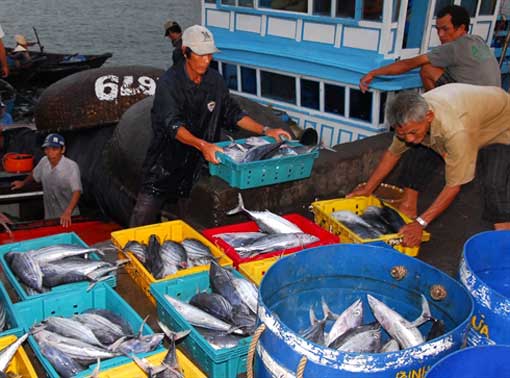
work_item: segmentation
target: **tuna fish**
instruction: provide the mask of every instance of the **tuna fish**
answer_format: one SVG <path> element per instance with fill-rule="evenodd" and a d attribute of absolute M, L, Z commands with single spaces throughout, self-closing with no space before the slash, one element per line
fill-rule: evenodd
<path fill-rule="evenodd" d="M 4 330 L 6 326 L 6 322 L 7 312 L 6 307 L 3 301 L 0 301 L 0 331 L 2 331 Z"/>
<path fill-rule="evenodd" d="M 121 327 L 104 317 L 97 314 L 89 313 L 76 314 L 73 318 L 81 323 L 90 329 L 101 343 L 105 345 L 111 345 L 120 338 L 125 336 Z"/>
<path fill-rule="evenodd" d="M 348 331 L 361 325 L 363 320 L 363 306 L 362 301 L 358 299 L 346 309 L 339 316 L 335 316 L 331 311 L 324 300 L 322 302 L 323 311 L 326 317 L 330 319 L 336 319 L 325 339 L 325 345 L 329 346 L 338 338 Z"/>
<path fill-rule="evenodd" d="M 58 244 L 56 245 L 47 246 L 36 250 L 32 250 L 27 253 L 39 264 L 43 264 L 48 263 L 54 261 L 61 260 L 68 257 L 85 255 L 89 253 L 96 253 L 100 255 L 104 255 L 103 252 L 96 248 L 85 248 L 79 245 L 73 244 Z"/>
<path fill-rule="evenodd" d="M 220 266 L 217 262 L 213 260 L 210 265 L 209 276 L 210 286 L 213 291 L 221 295 L 229 301 L 232 306 L 238 306 L 244 303 L 243 299 L 239 296 L 238 292 L 234 286 L 233 281 L 234 277 L 232 273 L 226 269 Z"/>
<path fill-rule="evenodd" d="M 327 318 L 325 317 L 321 320 L 317 319 L 312 307 L 309 309 L 309 314 L 311 326 L 299 334 L 304 338 L 313 342 L 320 345 L 324 345 L 325 338 L 324 334 Z"/>
<path fill-rule="evenodd" d="M 147 246 L 145 244 L 135 241 L 130 241 L 128 242 L 127 242 L 123 249 L 123 252 L 130 252 L 135 255 L 140 262 L 145 263 L 146 261 L 147 250 Z"/>
<path fill-rule="evenodd" d="M 232 314 L 233 309 L 231 304 L 222 296 L 218 294 L 214 293 L 203 293 L 199 293 L 193 296 L 188 303 L 210 314 L 219 319 L 231 324 L 233 323 Z"/>
<path fill-rule="evenodd" d="M 43 286 L 43 274 L 38 263 L 30 254 L 26 253 L 13 253 L 11 264 L 11 268 L 18 278 L 27 285 L 41 293 Z"/>
<path fill-rule="evenodd" d="M 267 234 L 259 232 L 234 232 L 230 233 L 223 233 L 214 235 L 214 237 L 221 239 L 232 247 L 237 250 L 239 247 L 243 247 L 251 244 L 260 238 L 267 235 Z"/>
<path fill-rule="evenodd" d="M 43 323 L 45 328 L 50 331 L 57 333 L 61 335 L 83 341 L 89 344 L 104 348 L 104 346 L 97 338 L 91 330 L 86 326 L 77 320 L 72 319 L 58 316 L 52 317 L 47 318 Z"/>
<path fill-rule="evenodd" d="M 238 196 L 239 203 L 237 207 L 227 212 L 228 215 L 232 215 L 241 212 L 247 213 L 257 224 L 262 231 L 272 234 L 279 233 L 301 233 L 302 231 L 298 226 L 284 218 L 281 217 L 267 210 L 263 211 L 250 211 L 245 208 L 241 193 L 239 193 Z"/>
<path fill-rule="evenodd" d="M 22 336 L 6 347 L 0 351 L 0 370 L 1 372 L 5 372 L 10 362 L 19 348 L 22 344 L 28 337 L 29 333 L 27 333 Z"/>
<path fill-rule="evenodd" d="M 417 327 L 422 324 L 431 319 L 431 315 L 428 303 L 425 297 L 422 294 L 422 313 L 414 322 L 410 322 L 404 318 L 398 313 L 371 295 L 367 294 L 368 302 L 375 317 L 389 335 L 397 341 L 402 349 L 408 348 L 422 344 L 425 340 Z"/>
<path fill-rule="evenodd" d="M 343 352 L 368 353 L 377 353 L 381 348 L 381 325 L 376 322 L 370 324 L 359 326 L 348 331 L 334 341 L 330 346 L 331 347 Z"/>
<path fill-rule="evenodd" d="M 341 211 L 336 211 L 330 214 L 332 217 L 342 223 L 353 232 L 363 239 L 372 239 L 379 238 L 382 234 L 381 232 L 374 228 L 362 218 L 354 213 L 350 211 L 344 210 L 339 210 Z"/>
<path fill-rule="evenodd" d="M 252 282 L 247 280 L 243 278 L 234 277 L 232 282 L 235 289 L 237 293 L 245 305 L 255 314 L 257 313 L 258 297 L 258 290 L 256 286 Z"/>
<path fill-rule="evenodd" d="M 210 330 L 206 328 L 196 327 L 196 329 L 209 343 L 216 350 L 220 349 L 224 349 L 233 348 L 239 345 L 239 342 L 245 337 L 241 336 L 232 334 L 219 333 L 215 331 Z"/>
<path fill-rule="evenodd" d="M 59 374 L 63 378 L 69 378 L 73 377 L 77 374 L 84 370 L 84 368 L 74 360 L 66 354 L 46 343 L 42 343 L 40 346 L 41 352 Z"/>
<path fill-rule="evenodd" d="M 299 247 L 303 247 L 309 244 L 316 242 L 320 240 L 316 236 L 300 232 L 301 233 L 269 234 L 256 240 L 251 244 L 247 244 L 241 247 L 237 247 L 236 250 L 242 258 L 249 257 L 273 251 L 289 249 Z"/>
<path fill-rule="evenodd" d="M 124 335 L 133 335 L 133 330 L 130 325 L 125 319 L 111 311 L 106 309 L 91 308 L 84 311 L 83 314 L 96 314 L 106 318 L 113 323 L 121 327 L 122 331 Z"/>
<path fill-rule="evenodd" d="M 394 352 L 401 350 L 400 349 L 398 342 L 394 339 L 390 339 L 382 346 L 380 351 L 379 352 L 379 353 L 383 353 Z"/>

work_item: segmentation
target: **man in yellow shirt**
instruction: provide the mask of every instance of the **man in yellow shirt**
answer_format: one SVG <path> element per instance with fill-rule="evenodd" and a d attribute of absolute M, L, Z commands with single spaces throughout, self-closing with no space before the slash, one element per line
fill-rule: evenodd
<path fill-rule="evenodd" d="M 404 236 L 404 244 L 408 246 L 420 245 L 422 230 L 452 203 L 463 185 L 474 179 L 478 159 L 480 164 L 479 171 L 483 188 L 484 218 L 493 223 L 496 229 L 510 229 L 510 189 L 508 185 L 510 177 L 510 96 L 502 88 L 455 83 L 442 86 L 421 95 L 415 92 L 401 92 L 386 105 L 386 118 L 395 131 L 394 139 L 365 186 L 354 191 L 347 196 L 370 195 L 393 169 L 404 152 L 414 145 L 420 144 L 431 149 L 443 158 L 445 165 L 445 186 L 430 207 L 418 217 L 416 221 L 403 227 L 400 231 Z"/>

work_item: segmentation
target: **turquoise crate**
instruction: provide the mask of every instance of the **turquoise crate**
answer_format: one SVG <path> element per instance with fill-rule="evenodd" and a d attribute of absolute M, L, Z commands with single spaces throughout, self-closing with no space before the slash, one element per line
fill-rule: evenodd
<path fill-rule="evenodd" d="M 302 179 L 310 176 L 315 158 L 317 158 L 319 154 L 318 150 L 300 155 L 243 163 L 237 163 L 221 152 L 217 154 L 222 163 L 216 164 L 209 163 L 209 170 L 210 174 L 221 178 L 227 182 L 230 186 L 243 189 L 265 186 L 280 183 Z M 226 147 L 232 142 L 226 142 L 215 143 L 221 147 Z M 289 144 L 293 146 L 301 146 L 299 142 L 290 141 Z M 264 138 L 274 143 L 275 140 L 269 136 Z M 246 139 L 239 139 L 235 141 L 243 144 Z"/>
<path fill-rule="evenodd" d="M 18 338 L 24 334 L 24 330 L 20 326 L 14 313 L 13 305 L 9 296 L 2 282 L 0 282 L 0 302 L 2 302 L 5 307 L 6 315 L 6 329 L 0 333 L 0 338 L 5 336 L 14 335 Z"/>
<path fill-rule="evenodd" d="M 56 244 L 76 244 L 88 248 L 89 246 L 79 238 L 77 234 L 72 233 L 63 233 L 15 243 L 7 244 L 0 246 L 0 263 L 8 280 L 15 290 L 21 300 L 32 299 L 47 295 L 48 293 L 29 295 L 13 272 L 5 259 L 5 255 L 9 252 L 26 252 L 35 249 Z M 66 284 L 57 286 L 51 289 L 49 293 L 67 291 L 67 290 L 84 289 L 90 285 L 88 281 Z M 116 276 L 114 274 L 103 282 L 112 287 L 116 287 Z M 93 260 L 99 260 L 100 258 L 97 254 L 91 253 L 88 257 Z"/>
<path fill-rule="evenodd" d="M 134 332 L 138 332 L 143 320 L 122 297 L 106 284 L 100 283 L 88 292 L 84 290 L 71 290 L 49 294 L 45 296 L 13 304 L 15 314 L 24 331 L 28 331 L 33 325 L 42 321 L 51 316 L 58 316 L 69 317 L 91 308 L 107 309 L 119 315 L 129 323 Z M 50 378 L 58 378 L 59 375 L 47 359 L 43 356 L 37 343 L 33 337 L 29 335 L 29 342 L 32 349 Z M 101 361 L 100 366 L 100 372 L 133 361 L 127 357 L 117 357 Z M 96 365 L 95 363 L 74 377 L 89 377 Z M 161 346 L 152 352 L 136 355 L 140 357 L 148 357 L 166 350 Z M 142 334 L 146 335 L 154 333 L 149 326 L 145 323 Z"/>
<path fill-rule="evenodd" d="M 201 334 L 174 309 L 163 296 L 167 294 L 180 300 L 188 302 L 198 291 L 206 291 L 211 292 L 209 280 L 209 272 L 201 272 L 179 278 L 152 284 L 150 290 L 156 300 L 158 317 L 167 326 L 176 331 L 191 330 L 190 334 L 179 344 L 191 358 L 209 378 L 235 378 L 238 374 L 246 372 L 246 362 L 248 349 L 252 336 L 242 339 L 237 347 L 217 350 L 213 348 Z M 235 276 L 244 278 L 238 271 L 232 271 Z"/>

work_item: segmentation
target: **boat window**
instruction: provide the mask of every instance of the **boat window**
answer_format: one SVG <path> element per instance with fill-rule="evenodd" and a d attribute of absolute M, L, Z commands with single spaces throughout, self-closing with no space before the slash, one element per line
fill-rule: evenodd
<path fill-rule="evenodd" d="M 480 10 L 479 11 L 479 15 L 493 15 L 495 12 L 496 2 L 498 1 L 494 0 L 481 0 Z"/>
<path fill-rule="evenodd" d="M 226 63 L 222 63 L 222 71 L 223 77 L 228 88 L 233 90 L 237 90 L 238 89 L 237 80 L 237 66 L 235 65 L 230 64 Z"/>
<path fill-rule="evenodd" d="M 325 111 L 331 113 L 342 115 L 346 114 L 345 113 L 345 88 L 343 87 L 330 84 L 324 84 L 325 94 Z"/>
<path fill-rule="evenodd" d="M 478 4 L 478 0 L 462 0 L 460 5 L 466 9 L 467 10 L 470 17 L 475 17 L 476 13 L 477 6 Z"/>
<path fill-rule="evenodd" d="M 214 60 L 212 60 L 209 67 L 214 69 L 218 71 L 219 71 L 218 66 L 218 61 Z"/>
<path fill-rule="evenodd" d="M 373 93 L 368 91 L 365 93 L 363 93 L 359 90 L 351 88 L 350 91 L 350 108 L 349 117 L 369 122 L 371 121 L 372 100 Z"/>
<path fill-rule="evenodd" d="M 383 1 L 381 0 L 364 0 L 363 3 L 363 19 L 367 20 L 382 21 Z"/>
<path fill-rule="evenodd" d="M 385 117 L 385 109 L 387 98 L 387 92 L 381 92 L 380 95 L 380 100 L 379 119 L 379 123 L 382 124 L 384 123 Z"/>
<path fill-rule="evenodd" d="M 436 3 L 434 15 L 437 17 L 437 13 L 443 8 L 450 5 L 453 5 L 454 1 L 455 0 L 437 0 Z"/>
<path fill-rule="evenodd" d="M 308 13 L 308 0 L 259 0 L 259 8 L 266 8 L 282 10 Z"/>
<path fill-rule="evenodd" d="M 399 18 L 400 9 L 401 5 L 401 0 L 393 0 L 392 18 L 392 22 L 398 22 Z"/>
<path fill-rule="evenodd" d="M 241 91 L 247 93 L 253 94 L 256 95 L 257 93 L 257 86 L 256 71 L 255 69 L 241 66 Z"/>
<path fill-rule="evenodd" d="M 296 99 L 295 78 L 290 76 L 278 74 L 270 72 L 264 71 L 260 71 L 261 77 L 261 95 L 264 97 L 271 98 L 277 100 L 294 104 L 296 103 Z"/>
<path fill-rule="evenodd" d="M 336 17 L 353 18 L 355 17 L 355 10 L 356 0 L 337 0 L 336 6 Z"/>
<path fill-rule="evenodd" d="M 249 7 L 253 8 L 254 7 L 253 0 L 238 0 L 238 5 L 241 6 L 245 7 Z"/>
<path fill-rule="evenodd" d="M 235 0 L 221 0 L 221 3 L 224 5 L 236 5 L 235 2 Z"/>
<path fill-rule="evenodd" d="M 305 79 L 301 79 L 301 106 L 318 110 L 320 109 L 320 101 L 319 82 Z"/>
<path fill-rule="evenodd" d="M 313 15 L 331 16 L 331 0 L 314 0 L 313 3 Z"/>

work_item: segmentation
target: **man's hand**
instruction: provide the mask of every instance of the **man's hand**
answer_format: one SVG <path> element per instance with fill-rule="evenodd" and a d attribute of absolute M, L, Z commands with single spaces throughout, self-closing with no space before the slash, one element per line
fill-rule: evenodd
<path fill-rule="evenodd" d="M 66 228 L 70 226 L 72 222 L 71 219 L 72 215 L 72 211 L 67 209 L 66 209 L 60 218 L 60 225 Z"/>
<path fill-rule="evenodd" d="M 288 140 L 292 139 L 291 135 L 286 131 L 280 128 L 272 129 L 274 128 L 268 128 L 266 132 L 265 133 L 266 136 L 273 137 L 276 141 L 280 141 L 284 138 L 288 139 Z"/>
<path fill-rule="evenodd" d="M 359 184 L 355 189 L 345 196 L 348 198 L 360 196 L 370 196 L 372 193 L 372 191 L 368 190 L 366 184 Z"/>
<path fill-rule="evenodd" d="M 362 93 L 365 93 L 368 89 L 370 84 L 374 77 L 374 75 L 370 72 L 369 71 L 366 75 L 361 78 L 359 84 L 359 88 L 361 89 Z"/>
<path fill-rule="evenodd" d="M 415 221 L 404 226 L 400 228 L 399 233 L 403 235 L 404 239 L 403 240 L 403 245 L 407 247 L 416 247 L 420 245 L 422 239 L 423 227 L 419 223 Z"/>
<path fill-rule="evenodd" d="M 11 190 L 15 190 L 23 188 L 25 182 L 18 180 L 11 182 Z"/>
<path fill-rule="evenodd" d="M 212 143 L 209 143 L 204 141 L 201 145 L 200 150 L 202 153 L 206 161 L 207 161 L 214 164 L 219 164 L 220 160 L 216 157 L 216 153 L 219 152 L 224 152 L 222 148 Z"/>

